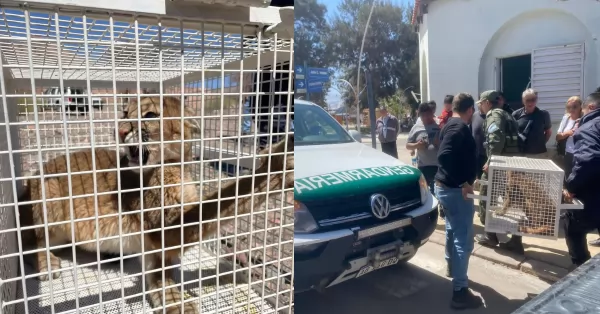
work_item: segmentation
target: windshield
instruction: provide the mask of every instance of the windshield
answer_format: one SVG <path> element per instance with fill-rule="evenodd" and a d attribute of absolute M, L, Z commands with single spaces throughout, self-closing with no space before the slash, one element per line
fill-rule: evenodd
<path fill-rule="evenodd" d="M 337 143 L 349 143 L 354 141 L 353 139 L 334 118 L 320 107 L 301 104 L 296 104 L 294 112 L 294 136 L 295 145 L 301 146 L 306 145 L 339 144 Z"/>

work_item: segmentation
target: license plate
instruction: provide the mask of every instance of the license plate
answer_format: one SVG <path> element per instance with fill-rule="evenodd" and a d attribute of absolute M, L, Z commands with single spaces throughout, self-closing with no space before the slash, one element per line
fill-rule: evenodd
<path fill-rule="evenodd" d="M 362 267 L 359 271 L 355 278 L 357 278 L 373 271 L 379 269 L 397 264 L 399 262 L 399 258 L 397 257 L 394 257 L 383 260 L 376 265 L 367 265 Z"/>

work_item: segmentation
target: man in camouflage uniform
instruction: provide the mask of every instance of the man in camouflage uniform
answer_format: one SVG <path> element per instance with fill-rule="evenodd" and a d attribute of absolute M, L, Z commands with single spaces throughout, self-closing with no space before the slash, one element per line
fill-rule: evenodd
<path fill-rule="evenodd" d="M 482 92 L 479 102 L 482 112 L 486 114 L 486 118 L 484 122 L 485 142 L 485 146 L 488 160 L 484 167 L 484 171 L 481 180 L 486 181 L 488 166 L 493 155 L 510 156 L 519 155 L 518 134 L 518 126 L 511 114 L 503 110 L 499 101 L 500 96 L 499 92 L 493 90 Z M 500 245 L 500 247 L 523 254 L 524 250 L 521 236 L 512 236 L 508 242 L 504 243 L 500 243 L 496 233 L 486 233 L 475 236 L 476 241 L 482 245 L 491 246 L 495 246 Z M 486 201 L 479 201 L 479 214 L 481 222 L 485 225 Z M 487 185 L 480 185 L 480 195 L 487 195 Z"/>

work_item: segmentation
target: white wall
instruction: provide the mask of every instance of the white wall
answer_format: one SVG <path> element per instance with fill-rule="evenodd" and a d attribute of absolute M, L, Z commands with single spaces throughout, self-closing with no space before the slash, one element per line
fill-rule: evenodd
<path fill-rule="evenodd" d="M 586 47 L 584 96 L 600 85 L 600 42 L 596 39 L 600 29 L 600 2 L 593 0 L 560 1 L 552 0 L 436 0 L 431 3 L 420 30 L 421 54 L 425 54 L 427 61 L 426 74 L 421 74 L 421 83 L 427 77 L 427 98 L 441 102 L 444 95 L 465 92 L 471 93 L 476 98 L 481 91 L 494 88 L 494 59 L 528 53 L 533 49 L 559 45 L 585 42 Z"/>

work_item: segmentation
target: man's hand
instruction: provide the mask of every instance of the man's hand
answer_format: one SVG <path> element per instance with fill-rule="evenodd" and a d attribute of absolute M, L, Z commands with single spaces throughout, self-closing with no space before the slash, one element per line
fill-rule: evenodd
<path fill-rule="evenodd" d="M 488 172 L 488 163 L 487 163 L 483 166 L 482 170 L 486 173 Z"/>
<path fill-rule="evenodd" d="M 427 143 L 421 139 L 422 140 L 420 140 L 416 143 L 416 147 L 419 149 L 426 149 L 428 145 L 428 143 Z"/>
<path fill-rule="evenodd" d="M 467 200 L 468 198 L 468 194 L 474 194 L 472 185 L 466 184 L 462 186 L 462 194 L 464 199 Z"/>
<path fill-rule="evenodd" d="M 571 203 L 572 202 L 574 197 L 573 193 L 572 193 L 565 189 L 563 189 L 563 196 L 564 202 L 569 203 Z"/>
<path fill-rule="evenodd" d="M 572 129 L 570 130 L 568 130 L 564 132 L 563 133 L 564 136 L 569 137 L 574 135 L 574 130 Z"/>

